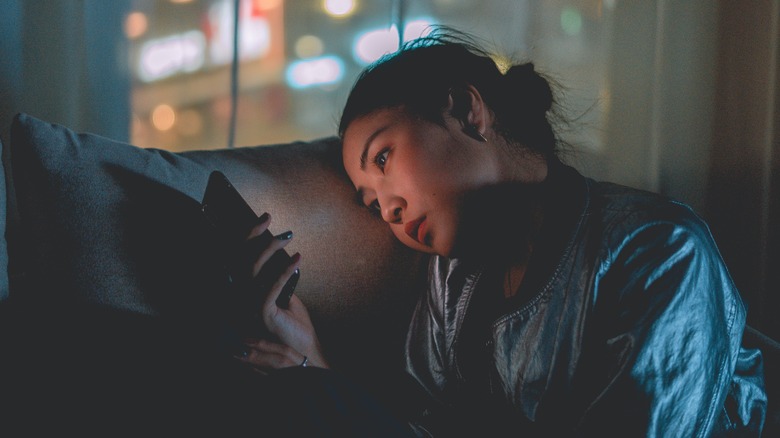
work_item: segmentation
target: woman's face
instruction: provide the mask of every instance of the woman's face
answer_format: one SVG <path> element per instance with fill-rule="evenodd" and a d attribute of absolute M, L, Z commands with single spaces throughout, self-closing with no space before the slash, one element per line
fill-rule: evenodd
<path fill-rule="evenodd" d="M 346 170 L 364 205 L 377 212 L 389 224 L 392 231 L 401 242 L 416 250 L 451 257 L 457 255 L 460 235 L 480 230 L 462 230 L 464 201 L 471 192 L 496 183 L 499 173 L 499 157 L 488 143 L 480 142 L 464 134 L 460 122 L 445 115 L 445 126 L 418 119 L 397 108 L 378 110 L 355 120 L 346 129 L 343 140 L 343 159 Z"/>

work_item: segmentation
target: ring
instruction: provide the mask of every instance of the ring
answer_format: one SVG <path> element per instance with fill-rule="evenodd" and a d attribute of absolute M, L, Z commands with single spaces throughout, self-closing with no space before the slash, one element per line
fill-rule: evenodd
<path fill-rule="evenodd" d="M 298 366 L 303 367 L 307 367 L 308 365 L 308 357 L 306 356 L 304 356 L 302 363 Z"/>

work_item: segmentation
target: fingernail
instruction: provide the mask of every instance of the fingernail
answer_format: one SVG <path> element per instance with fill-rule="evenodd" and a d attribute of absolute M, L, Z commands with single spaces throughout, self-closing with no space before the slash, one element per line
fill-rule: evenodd
<path fill-rule="evenodd" d="M 269 215 L 266 211 L 266 213 L 263 213 L 258 219 L 258 224 L 260 224 L 265 222 L 269 219 Z"/>
<path fill-rule="evenodd" d="M 274 237 L 278 240 L 288 240 L 292 238 L 293 236 L 293 232 L 291 231 L 287 231 L 285 232 L 280 234 Z"/>

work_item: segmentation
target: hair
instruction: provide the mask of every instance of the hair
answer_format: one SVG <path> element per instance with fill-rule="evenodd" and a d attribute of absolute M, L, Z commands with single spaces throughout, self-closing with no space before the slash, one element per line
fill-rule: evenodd
<path fill-rule="evenodd" d="M 559 142 L 551 121 L 555 116 L 552 110 L 556 103 L 550 80 L 538 73 L 531 62 L 513 65 L 503 74 L 489 53 L 479 47 L 471 36 L 445 27 L 437 27 L 426 36 L 407 42 L 396 52 L 384 56 L 363 71 L 354 84 L 343 110 L 338 131 L 342 138 L 350 123 L 377 110 L 400 107 L 412 115 L 444 126 L 444 113 L 449 103 L 449 95 L 453 96 L 452 116 L 462 121 L 466 118 L 470 105 L 466 95 L 466 88 L 469 84 L 476 88 L 494 115 L 496 132 L 510 142 L 520 144 L 533 152 L 549 158 L 557 155 Z"/>

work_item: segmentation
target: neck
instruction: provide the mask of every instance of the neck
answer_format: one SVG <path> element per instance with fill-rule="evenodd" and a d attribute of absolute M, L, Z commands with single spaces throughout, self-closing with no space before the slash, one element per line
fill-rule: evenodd
<path fill-rule="evenodd" d="M 504 286 L 504 297 L 509 298 L 516 295 L 520 286 L 525 278 L 525 273 L 532 255 L 535 242 L 543 222 L 544 212 L 540 205 L 536 205 L 533 209 L 530 216 L 530 226 L 528 232 L 522 235 L 522 241 L 517 241 L 515 250 L 506 259 L 507 266 L 506 270 Z"/>
<path fill-rule="evenodd" d="M 506 182 L 535 183 L 540 183 L 546 179 L 548 171 L 547 161 L 544 156 L 531 151 L 526 147 L 522 145 L 501 140 L 497 149 L 500 156 L 499 161 L 503 164 L 501 172 L 501 179 Z"/>
<path fill-rule="evenodd" d="M 516 295 L 525 276 L 526 270 L 528 265 L 524 263 L 524 264 L 509 265 L 505 274 L 504 289 L 504 298 L 510 298 Z"/>
<path fill-rule="evenodd" d="M 542 198 L 543 184 L 507 183 L 488 187 L 470 194 L 463 200 L 461 224 L 462 230 L 469 230 L 463 233 L 462 238 L 458 243 L 457 253 L 462 257 L 467 255 L 483 262 L 496 263 L 505 266 L 507 262 L 521 263 L 527 260 L 530 245 L 539 232 L 544 216 Z"/>

